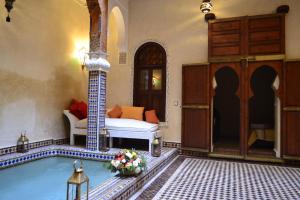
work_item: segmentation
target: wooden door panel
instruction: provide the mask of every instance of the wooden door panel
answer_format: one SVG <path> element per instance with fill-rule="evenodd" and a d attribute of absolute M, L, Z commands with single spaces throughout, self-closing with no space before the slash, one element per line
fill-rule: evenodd
<path fill-rule="evenodd" d="M 294 156 L 300 157 L 300 153 L 300 112 L 287 112 L 285 115 L 286 130 L 285 132 L 287 135 L 286 140 L 285 151 L 285 155 Z"/>
<path fill-rule="evenodd" d="M 198 104 L 207 104 L 208 102 L 209 91 L 208 82 L 208 67 L 191 66 L 187 66 L 183 68 L 183 83 L 182 81 L 183 87 L 183 96 L 182 103 L 183 105 Z"/>
<path fill-rule="evenodd" d="M 285 52 L 285 22 L 284 24 L 285 19 L 284 15 L 273 14 L 275 15 L 255 16 L 249 17 L 248 22 L 248 51 L 249 55 L 255 55 L 276 54 L 280 54 Z"/>
<path fill-rule="evenodd" d="M 285 100 L 285 106 L 300 106 L 300 87 L 299 89 L 300 83 L 300 61 L 298 62 L 288 62 L 285 68 L 286 83 L 285 84 L 286 93 Z"/>
<path fill-rule="evenodd" d="M 242 33 L 243 27 L 243 18 L 234 18 L 236 19 L 228 20 L 222 20 L 213 22 L 209 22 L 209 33 L 208 37 L 209 43 L 209 57 L 230 56 L 237 56 L 243 54 L 244 54 L 243 49 L 244 42 Z"/>
<path fill-rule="evenodd" d="M 283 118 L 284 118 L 283 131 L 284 135 L 283 140 L 284 141 L 283 146 L 284 156 L 290 156 L 300 158 L 300 91 L 299 87 L 300 81 L 300 61 L 292 61 L 286 63 L 284 73 L 284 95 Z"/>
<path fill-rule="evenodd" d="M 238 17 L 226 19 L 219 19 L 208 22 L 208 57 L 211 59 L 229 56 L 235 57 L 253 55 L 281 54 L 285 54 L 285 15 L 281 14 L 271 14 L 269 15 L 250 16 L 244 17 Z"/>
<path fill-rule="evenodd" d="M 208 65 L 184 65 L 182 72 L 182 148 L 196 148 L 201 149 L 207 151 L 209 150 L 209 116 L 210 118 L 209 109 L 209 70 Z"/>
<path fill-rule="evenodd" d="M 209 113 L 207 109 L 203 109 L 183 108 L 182 111 L 182 115 L 183 119 L 182 124 L 182 134 L 183 138 L 182 141 L 183 147 L 199 148 L 204 149 L 208 149 L 208 133 L 207 135 L 208 125 Z"/>

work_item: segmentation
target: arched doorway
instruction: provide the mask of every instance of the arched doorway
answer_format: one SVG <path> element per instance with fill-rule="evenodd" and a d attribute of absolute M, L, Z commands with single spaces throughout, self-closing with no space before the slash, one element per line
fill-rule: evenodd
<path fill-rule="evenodd" d="M 234 151 L 239 152 L 240 148 L 240 98 L 237 94 L 239 87 L 240 82 L 239 77 L 235 70 L 228 66 L 224 65 L 224 66 L 216 71 L 214 76 L 215 84 L 215 94 L 213 98 L 213 143 L 215 151 Z"/>
<path fill-rule="evenodd" d="M 150 110 L 155 109 L 160 121 L 165 121 L 166 90 L 166 61 L 167 63 L 166 53 L 165 49 L 159 44 L 154 42 L 147 42 L 140 47 L 137 51 L 134 58 L 134 75 L 133 102 L 134 106 L 140 106 L 145 107 L 145 110 Z"/>
<path fill-rule="evenodd" d="M 282 63 L 279 61 L 269 61 L 265 62 L 249 63 L 248 88 L 249 86 L 248 103 L 248 121 L 246 122 L 248 127 L 247 142 L 248 155 L 266 155 L 280 157 L 281 130 L 281 98 L 280 94 L 281 86 L 280 82 L 282 74 Z"/>

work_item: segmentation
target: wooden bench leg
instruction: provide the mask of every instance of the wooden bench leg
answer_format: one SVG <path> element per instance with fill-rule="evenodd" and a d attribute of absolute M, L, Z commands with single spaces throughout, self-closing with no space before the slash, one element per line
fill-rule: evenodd
<path fill-rule="evenodd" d="M 70 136 L 70 145 L 73 146 L 74 146 L 75 140 L 74 142 L 75 138 L 75 137 L 72 133 Z"/>
<path fill-rule="evenodd" d="M 153 140 L 149 139 L 149 152 L 151 156 L 152 146 L 152 141 Z"/>
<path fill-rule="evenodd" d="M 111 136 L 109 139 L 109 147 L 112 148 L 113 146 L 113 138 Z"/>

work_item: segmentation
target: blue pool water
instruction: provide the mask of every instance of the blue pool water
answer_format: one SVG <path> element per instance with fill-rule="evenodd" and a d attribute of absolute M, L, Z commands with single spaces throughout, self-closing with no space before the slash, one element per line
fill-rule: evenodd
<path fill-rule="evenodd" d="M 50 157 L 52 158 L 47 158 L 20 165 L 15 167 L 0 170 L 0 200 L 66 200 L 67 179 L 73 174 L 73 167 L 72 165 L 75 159 L 58 157 Z M 104 162 L 83 160 L 84 170 L 90 181 L 90 189 L 110 178 L 115 175 L 108 170 L 103 166 Z"/>

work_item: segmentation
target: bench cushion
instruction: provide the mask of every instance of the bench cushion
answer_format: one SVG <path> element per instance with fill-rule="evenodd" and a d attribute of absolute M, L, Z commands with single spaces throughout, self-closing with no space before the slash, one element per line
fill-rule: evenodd
<path fill-rule="evenodd" d="M 152 132 L 158 130 L 158 124 L 149 123 L 144 121 L 137 120 L 131 119 L 110 118 L 106 118 L 105 121 L 106 128 L 110 130 L 126 131 L 143 132 Z M 75 123 L 75 127 L 79 129 L 86 129 L 87 127 L 87 119 L 82 119 L 84 120 L 80 120 Z"/>

